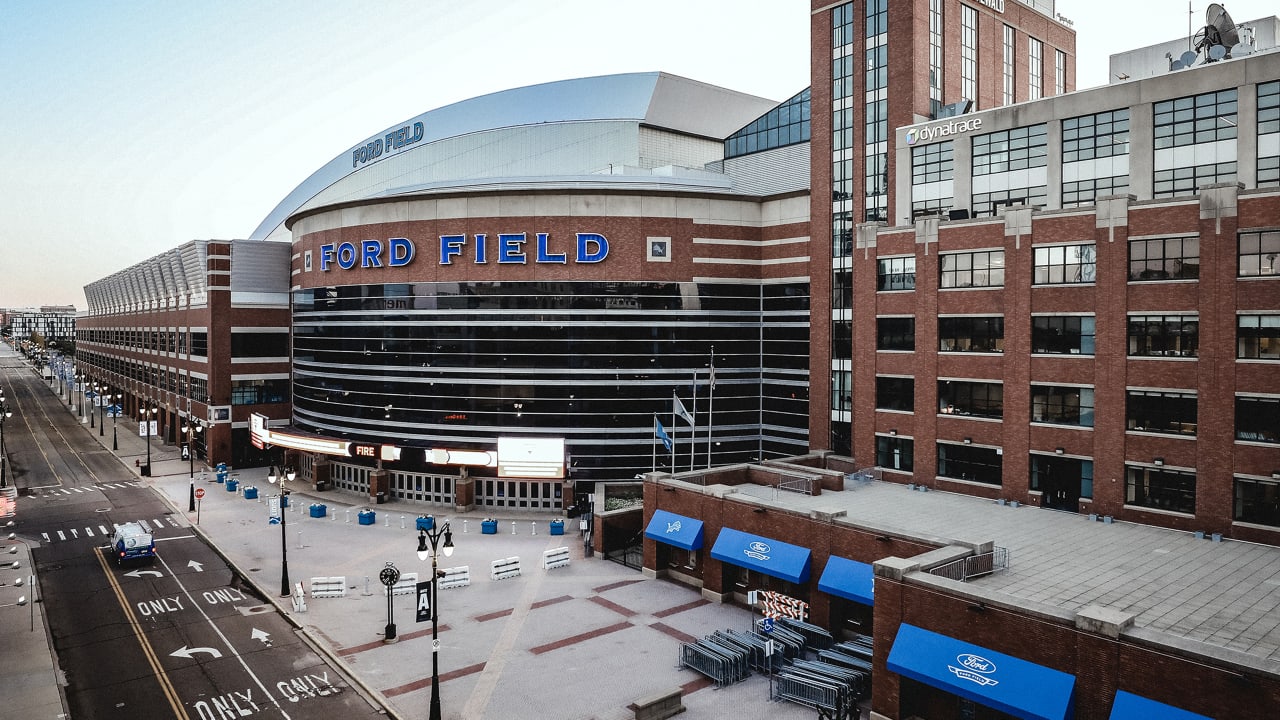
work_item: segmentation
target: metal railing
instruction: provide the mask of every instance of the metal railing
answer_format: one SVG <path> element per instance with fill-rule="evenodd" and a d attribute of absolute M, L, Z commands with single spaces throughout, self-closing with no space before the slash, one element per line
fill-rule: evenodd
<path fill-rule="evenodd" d="M 971 578 L 984 576 L 1008 569 L 1009 565 L 1009 553 L 1007 549 L 997 546 L 992 552 L 979 554 L 962 558 L 928 570 L 930 574 L 963 582 Z"/>
<path fill-rule="evenodd" d="M 784 476 L 779 479 L 778 490 L 789 492 L 794 492 L 807 495 L 812 495 L 814 480 L 810 477 Z"/>

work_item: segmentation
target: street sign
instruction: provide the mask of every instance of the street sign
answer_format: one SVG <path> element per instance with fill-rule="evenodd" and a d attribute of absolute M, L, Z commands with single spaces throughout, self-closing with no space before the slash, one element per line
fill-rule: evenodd
<path fill-rule="evenodd" d="M 205 490 L 202 488 L 197 488 L 195 491 L 195 497 L 198 499 L 202 499 L 205 494 Z"/>
<path fill-rule="evenodd" d="M 762 628 L 763 632 L 767 633 L 771 633 L 774 628 L 774 622 L 773 618 L 769 617 L 764 617 L 762 623 Z"/>

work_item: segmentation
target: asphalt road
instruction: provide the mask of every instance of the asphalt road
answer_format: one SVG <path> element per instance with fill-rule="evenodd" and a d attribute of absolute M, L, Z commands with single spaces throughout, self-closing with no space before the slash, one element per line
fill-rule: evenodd
<path fill-rule="evenodd" d="M 88 433 L 100 431 L 67 411 L 65 388 L 61 397 L 9 348 L 0 348 L 0 381 L 13 414 L 2 428 L 9 459 L 6 479 L 18 488 L 20 499 L 15 531 L 37 545 L 31 555 L 54 648 L 66 678 L 65 693 L 71 718 L 168 718 L 224 720 L 252 715 L 300 719 L 380 717 L 379 709 L 309 645 L 271 604 L 257 596 L 189 526 Z M 118 567 L 106 549 L 114 523 L 142 522 L 153 532 L 160 554 L 153 564 Z M 117 432 L 134 432 L 137 424 L 122 417 Z"/>

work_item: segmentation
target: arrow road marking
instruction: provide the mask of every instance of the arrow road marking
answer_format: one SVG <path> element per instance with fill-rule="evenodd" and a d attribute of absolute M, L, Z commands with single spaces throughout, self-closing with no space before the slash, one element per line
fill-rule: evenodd
<path fill-rule="evenodd" d="M 171 656 L 192 659 L 194 653 L 208 653 L 214 658 L 222 658 L 221 652 L 214 648 L 205 647 L 189 648 L 184 646 L 177 651 L 170 653 Z"/>
<path fill-rule="evenodd" d="M 194 560 L 190 560 L 187 566 L 193 568 L 197 572 L 203 572 L 203 568 L 202 564 Z"/>
<path fill-rule="evenodd" d="M 152 575 L 158 577 L 163 577 L 162 572 L 151 570 L 142 570 L 140 569 L 122 574 L 129 576 L 139 578 L 144 575 Z"/>
<path fill-rule="evenodd" d="M 259 640 L 265 644 L 270 646 L 269 634 L 254 627 L 251 634 L 251 639 Z"/>

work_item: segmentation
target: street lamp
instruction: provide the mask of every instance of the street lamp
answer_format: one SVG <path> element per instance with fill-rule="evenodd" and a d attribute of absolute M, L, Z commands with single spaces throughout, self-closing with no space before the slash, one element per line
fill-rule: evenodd
<path fill-rule="evenodd" d="M 93 409 L 92 402 L 89 409 L 90 429 L 94 428 L 95 422 L 95 415 Z M 92 387 L 95 401 L 99 396 L 99 385 L 95 382 Z"/>
<path fill-rule="evenodd" d="M 431 586 L 432 642 L 432 688 L 430 706 L 430 720 L 441 720 L 441 708 L 439 699 L 438 646 L 438 556 L 441 549 L 447 558 L 452 555 L 454 549 L 449 522 L 445 521 L 441 526 L 432 525 L 430 530 L 419 528 L 417 555 L 420 561 L 424 561 L 430 556 L 432 565 Z M 444 540 L 443 547 L 437 547 L 441 536 Z M 429 540 L 431 547 L 426 546 Z"/>
<path fill-rule="evenodd" d="M 145 433 L 147 456 L 147 460 L 145 468 L 145 475 L 149 477 L 152 475 L 151 468 L 151 445 L 150 441 L 151 431 L 151 418 L 159 411 L 155 406 L 150 406 L 141 410 L 140 414 L 145 425 Z"/>
<path fill-rule="evenodd" d="M 121 393 L 117 393 L 112 396 L 113 438 L 113 451 L 118 451 L 118 444 L 117 423 L 120 412 L 116 405 L 123 397 Z"/>
<path fill-rule="evenodd" d="M 292 480 L 296 475 L 291 469 L 283 476 L 277 476 L 275 466 L 271 465 L 267 479 L 274 485 L 279 479 L 281 485 L 279 496 L 279 516 L 281 528 L 282 546 L 282 556 L 281 597 L 289 597 L 291 593 L 287 561 L 287 537 L 285 508 L 289 491 L 284 485 L 285 479 Z"/>
<path fill-rule="evenodd" d="M 107 393 L 109 389 L 104 382 L 99 391 L 99 395 L 97 401 L 99 409 L 99 436 L 104 437 L 105 419 L 105 407 L 110 397 Z"/>
<path fill-rule="evenodd" d="M 0 487 L 7 487 L 7 453 L 5 449 L 3 429 L 4 425 L 6 419 L 12 416 L 12 412 L 6 402 L 3 394 L 0 392 Z"/>
<path fill-rule="evenodd" d="M 194 461 L 195 453 L 193 445 L 194 434 L 204 431 L 203 424 L 194 420 L 188 415 L 185 426 L 182 429 L 187 436 L 186 450 L 189 461 L 190 472 L 189 512 L 195 511 L 194 465 Z"/>

